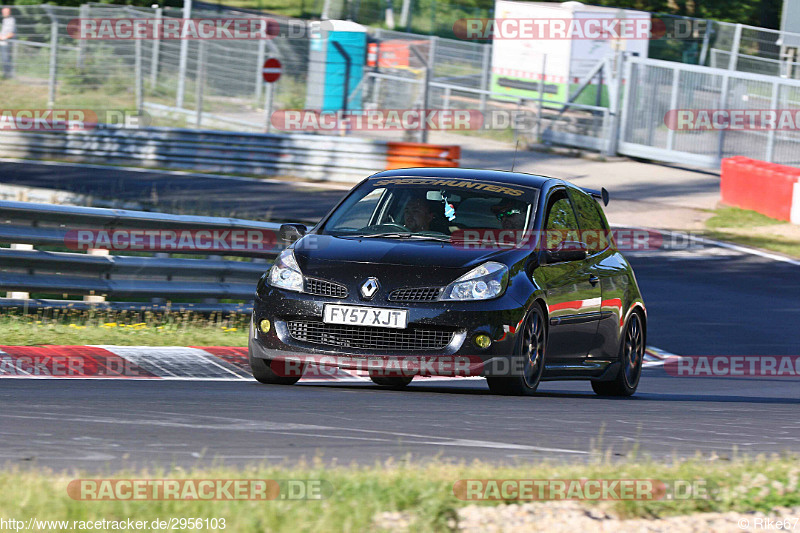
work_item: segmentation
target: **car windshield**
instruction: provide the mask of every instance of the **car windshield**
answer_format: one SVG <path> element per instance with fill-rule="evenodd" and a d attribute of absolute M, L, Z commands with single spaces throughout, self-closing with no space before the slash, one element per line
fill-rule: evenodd
<path fill-rule="evenodd" d="M 538 193 L 536 188 L 478 180 L 423 178 L 389 178 L 368 180 L 338 207 L 321 230 L 322 233 L 343 237 L 448 240 L 472 236 L 471 230 L 514 230 L 509 234 L 518 234 L 503 242 L 514 245 L 533 219 Z"/>

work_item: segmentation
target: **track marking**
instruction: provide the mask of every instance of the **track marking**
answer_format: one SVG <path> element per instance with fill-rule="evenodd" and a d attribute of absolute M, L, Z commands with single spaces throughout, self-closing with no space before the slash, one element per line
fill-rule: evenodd
<path fill-rule="evenodd" d="M 736 244 L 695 235 L 685 232 L 677 231 L 691 241 L 702 244 L 707 244 L 721 248 L 732 250 L 744 254 L 752 255 L 775 261 L 787 263 L 796 266 L 800 266 L 800 260 L 795 259 L 771 252 L 765 251 Z M 665 236 L 675 232 L 660 229 L 611 224 L 612 228 L 640 229 L 655 232 Z M 636 255 L 635 251 L 629 253 Z M 682 259 L 687 259 L 687 257 L 679 257 Z"/>
<path fill-rule="evenodd" d="M 71 421 L 81 423 L 132 425 L 190 428 L 200 430 L 217 430 L 264 431 L 278 434 L 344 440 L 361 440 L 379 442 L 397 443 L 399 440 L 391 437 L 421 439 L 412 441 L 403 440 L 400 444 L 412 446 L 425 445 L 517 450 L 586 455 L 591 453 L 587 451 L 559 448 L 554 448 L 490 441 L 474 440 L 408 433 L 343 427 L 338 427 L 264 421 L 254 421 L 223 418 L 227 423 L 215 424 L 192 422 L 173 422 L 162 419 L 123 420 L 116 418 L 80 416 L 50 416 L 14 415 L 0 412 L 0 418 Z M 336 435 L 325 432 L 364 433 L 376 436 Z M 159 413 L 149 413 L 154 415 Z"/>

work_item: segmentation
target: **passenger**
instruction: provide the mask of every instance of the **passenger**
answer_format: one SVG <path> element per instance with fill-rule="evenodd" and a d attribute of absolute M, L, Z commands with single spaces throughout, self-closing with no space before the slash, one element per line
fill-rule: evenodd
<path fill-rule="evenodd" d="M 503 229 L 510 230 L 521 230 L 525 227 L 527 207 L 524 203 L 510 199 L 505 199 L 491 207 L 492 211 L 500 222 Z"/>

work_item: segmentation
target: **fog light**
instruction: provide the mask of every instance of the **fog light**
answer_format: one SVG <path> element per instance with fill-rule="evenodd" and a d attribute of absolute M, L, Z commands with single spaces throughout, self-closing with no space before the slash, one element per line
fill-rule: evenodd
<path fill-rule="evenodd" d="M 479 334 L 474 338 L 474 342 L 479 348 L 484 349 L 489 347 L 491 343 L 491 339 L 488 335 L 484 334 Z"/>
<path fill-rule="evenodd" d="M 265 334 L 269 332 L 270 330 L 271 324 L 269 320 L 265 319 L 264 319 L 259 322 L 259 328 L 261 332 Z"/>

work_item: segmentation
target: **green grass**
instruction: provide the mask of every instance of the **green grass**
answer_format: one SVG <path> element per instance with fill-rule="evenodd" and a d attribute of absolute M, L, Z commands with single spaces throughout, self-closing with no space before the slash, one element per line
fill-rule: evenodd
<path fill-rule="evenodd" d="M 768 511 L 779 506 L 790 507 L 799 505 L 798 479 L 800 467 L 797 456 L 723 460 L 712 456 L 661 464 L 649 461 L 633 463 L 612 463 L 606 458 L 586 464 L 541 463 L 499 467 L 483 463 L 448 465 L 435 463 L 422 465 L 400 461 L 366 467 L 347 467 L 324 465 L 320 460 L 290 468 L 271 465 L 237 469 L 216 467 L 188 472 L 183 469 L 88 474 L 79 472 L 55 473 L 45 470 L 12 468 L 0 472 L 0 482 L 4 496 L 0 501 L 0 517 L 23 519 L 34 517 L 44 520 L 145 520 L 177 518 L 225 518 L 227 533 L 250 531 L 373 531 L 375 516 L 382 512 L 403 512 L 410 516 L 413 531 L 446 531 L 456 526 L 457 509 L 474 503 L 455 498 L 453 484 L 459 479 L 654 479 L 670 485 L 676 481 L 706 484 L 709 494 L 708 498 L 605 502 L 620 517 L 660 517 L 710 511 Z M 146 479 L 230 479 L 321 480 L 330 490 L 329 497 L 319 500 L 220 501 L 115 501 L 92 502 L 72 500 L 66 492 L 70 480 L 81 478 Z M 514 502 L 484 501 L 477 505 L 495 505 Z"/>
<path fill-rule="evenodd" d="M 5 312 L 0 315 L 1 345 L 81 345 L 90 344 L 172 346 L 246 346 L 249 316 L 243 315 L 219 314 L 204 316 L 189 312 L 156 313 L 150 312 L 102 312 L 51 309 L 27 315 Z"/>
<path fill-rule="evenodd" d="M 706 221 L 707 228 L 744 228 L 756 226 L 762 226 L 780 224 L 783 222 L 757 212 L 733 207 L 722 207 L 714 210 L 715 215 Z"/>
<path fill-rule="evenodd" d="M 742 235 L 734 233 L 722 231 L 709 231 L 706 235 L 713 239 L 737 243 L 745 246 L 772 251 L 787 255 L 796 258 L 800 258 L 800 242 L 780 237 L 775 237 L 755 235 Z"/>
<path fill-rule="evenodd" d="M 714 239 L 736 243 L 741 245 L 773 251 L 794 257 L 800 258 L 800 241 L 776 234 L 773 234 L 763 228 L 771 226 L 787 225 L 788 223 L 771 218 L 757 212 L 733 207 L 722 207 L 714 210 L 715 215 L 706 221 L 707 236 Z"/>

